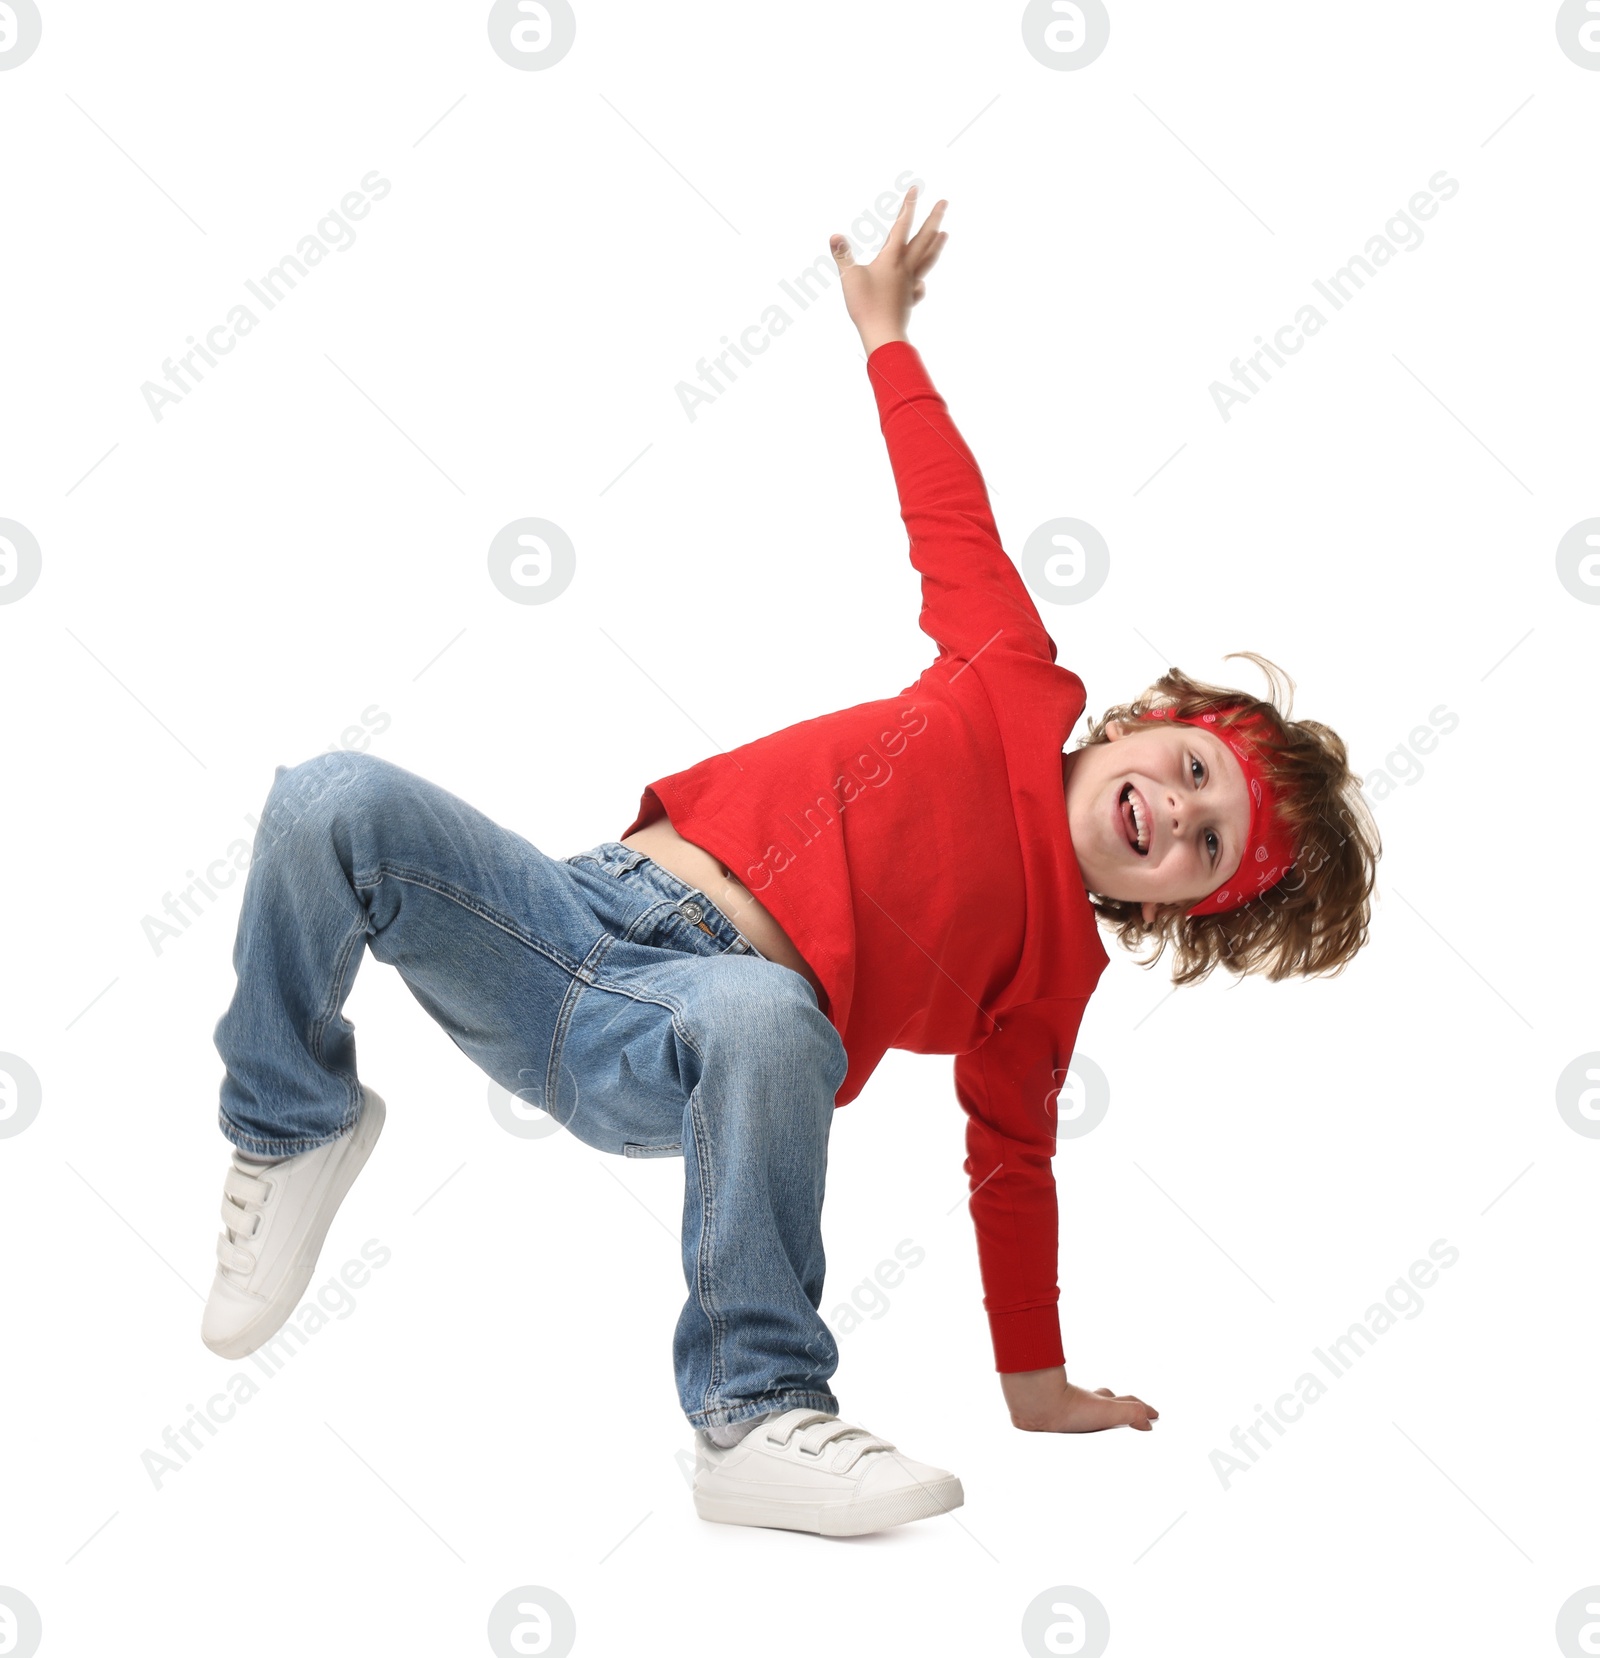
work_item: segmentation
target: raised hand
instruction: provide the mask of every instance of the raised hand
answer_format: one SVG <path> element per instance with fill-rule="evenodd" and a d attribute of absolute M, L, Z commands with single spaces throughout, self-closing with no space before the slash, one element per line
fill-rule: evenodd
<path fill-rule="evenodd" d="M 836 233 L 829 240 L 838 267 L 847 311 L 857 328 L 868 356 L 878 345 L 905 338 L 911 307 L 925 296 L 925 276 L 937 259 L 949 235 L 938 228 L 948 201 L 940 200 L 914 236 L 909 234 L 917 196 L 917 186 L 909 187 L 885 242 L 871 262 L 863 266 L 855 262 L 847 237 Z"/>

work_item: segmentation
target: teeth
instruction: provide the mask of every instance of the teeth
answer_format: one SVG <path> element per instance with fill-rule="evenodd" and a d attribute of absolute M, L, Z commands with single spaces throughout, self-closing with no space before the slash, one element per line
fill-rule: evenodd
<path fill-rule="evenodd" d="M 1123 797 L 1128 803 L 1134 824 L 1136 850 L 1141 854 L 1145 854 L 1149 851 L 1150 841 L 1148 829 L 1142 818 L 1137 797 L 1131 783 L 1124 787 Z"/>
<path fill-rule="evenodd" d="M 1141 813 L 1139 801 L 1137 794 L 1130 793 L 1129 799 L 1135 825 L 1138 850 L 1142 853 L 1147 851 L 1149 845 L 1148 832 Z"/>

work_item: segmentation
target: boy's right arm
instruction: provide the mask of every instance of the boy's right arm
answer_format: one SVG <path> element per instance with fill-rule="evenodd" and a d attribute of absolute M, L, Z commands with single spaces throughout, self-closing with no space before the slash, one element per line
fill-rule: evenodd
<path fill-rule="evenodd" d="M 968 1118 L 966 1170 L 987 1313 L 1002 1389 L 1014 1426 L 1028 1431 L 1085 1432 L 1126 1425 L 1146 1432 L 1160 1414 L 1139 1397 L 1077 1387 L 1066 1379 L 1059 1323 L 1057 1266 L 1059 1227 L 1053 1160 L 1057 1149 L 1055 1097 L 1075 1045 L 1084 1005 L 1079 999 L 1053 999 L 1013 1008 L 985 1041 L 955 1060 L 954 1077 L 958 1100 Z"/>

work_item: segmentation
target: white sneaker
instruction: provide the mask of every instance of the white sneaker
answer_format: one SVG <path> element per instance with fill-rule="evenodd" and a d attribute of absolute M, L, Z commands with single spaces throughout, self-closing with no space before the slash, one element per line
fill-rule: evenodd
<path fill-rule="evenodd" d="M 202 1339 L 211 1350 L 228 1359 L 242 1358 L 270 1339 L 288 1319 L 307 1288 L 332 1219 L 379 1137 L 385 1118 L 385 1101 L 371 1089 L 362 1086 L 363 1110 L 353 1129 L 335 1141 L 272 1164 L 249 1164 L 235 1155 L 225 1177 L 221 1214 L 224 1230 L 217 1240 L 218 1267 L 202 1319 Z"/>
<path fill-rule="evenodd" d="M 703 1433 L 696 1433 L 697 1448 L 694 1502 L 702 1520 L 791 1529 L 831 1536 L 859 1535 L 954 1510 L 964 1502 L 963 1486 L 952 1473 L 902 1457 L 891 1442 L 815 1409 L 796 1408 L 764 1420 L 731 1449 L 718 1447 Z"/>

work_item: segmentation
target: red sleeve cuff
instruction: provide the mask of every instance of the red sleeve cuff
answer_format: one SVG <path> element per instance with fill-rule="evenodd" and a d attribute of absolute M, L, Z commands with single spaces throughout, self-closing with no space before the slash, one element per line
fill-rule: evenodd
<path fill-rule="evenodd" d="M 919 352 L 907 341 L 890 341 L 876 348 L 868 357 L 867 364 L 881 416 L 904 403 L 913 395 L 937 394 Z"/>
<path fill-rule="evenodd" d="M 908 341 L 901 340 L 886 342 L 875 349 L 867 358 L 869 368 L 885 353 L 894 354 L 901 351 L 914 352 L 915 348 Z"/>
<path fill-rule="evenodd" d="M 1052 1305 L 1011 1312 L 988 1312 L 997 1372 L 1005 1373 L 1038 1370 L 1064 1365 L 1064 1352 L 1061 1339 L 1058 1307 Z"/>

